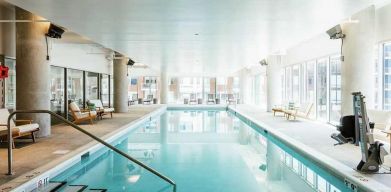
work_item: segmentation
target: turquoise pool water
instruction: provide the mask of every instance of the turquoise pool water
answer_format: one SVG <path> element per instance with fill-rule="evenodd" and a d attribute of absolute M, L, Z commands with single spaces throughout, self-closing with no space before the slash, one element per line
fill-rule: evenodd
<path fill-rule="evenodd" d="M 309 191 L 338 192 L 351 191 L 345 187 L 344 182 L 317 166 L 309 160 L 304 158 L 264 132 L 250 126 L 228 111 L 207 111 L 203 110 L 189 111 L 176 111 L 168 111 L 159 117 L 148 122 L 113 143 L 117 147 L 152 167 L 175 181 L 180 192 L 240 192 L 275 191 L 288 192 L 292 191 L 303 192 Z M 158 192 L 172 191 L 171 185 L 133 163 L 106 149 L 102 149 L 79 162 L 51 180 L 56 181 L 66 181 L 70 184 L 80 184 L 87 185 L 91 188 L 102 188 L 115 192 L 119 191 Z"/>

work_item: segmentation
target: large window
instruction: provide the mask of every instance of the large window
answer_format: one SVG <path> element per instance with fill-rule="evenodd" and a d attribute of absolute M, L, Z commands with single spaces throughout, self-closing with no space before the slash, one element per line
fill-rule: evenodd
<path fill-rule="evenodd" d="M 84 86 L 83 75 L 83 71 L 78 70 L 68 69 L 68 74 L 67 83 L 68 89 L 67 87 L 68 93 L 68 101 L 70 102 L 74 101 L 75 102 L 80 106 L 78 107 L 84 108 L 84 90 L 83 92 Z"/>
<path fill-rule="evenodd" d="M 386 110 L 391 110 L 391 43 L 385 43 L 383 47 L 383 60 L 384 68 L 383 66 L 384 82 L 383 87 L 384 91 L 383 100 L 384 104 L 383 108 Z"/>
<path fill-rule="evenodd" d="M 51 111 L 63 116 L 65 115 L 64 108 L 64 104 L 65 100 L 64 95 L 64 68 L 51 66 L 50 69 L 50 93 L 51 93 L 50 97 Z"/>
<path fill-rule="evenodd" d="M 99 79 L 99 74 L 97 73 L 90 72 L 86 72 L 86 77 L 85 81 L 86 85 L 86 100 L 94 100 L 99 98 L 99 89 L 98 85 Z"/>
<path fill-rule="evenodd" d="M 101 95 L 101 99 L 104 106 L 109 106 L 109 75 L 105 74 L 101 74 L 101 91 L 100 89 Z"/>
<path fill-rule="evenodd" d="M 340 56 L 332 56 L 334 57 L 330 57 L 330 122 L 337 123 L 338 123 L 341 116 L 341 65 Z"/>
<path fill-rule="evenodd" d="M 317 60 L 317 107 L 316 105 L 317 111 L 317 118 L 320 120 L 327 121 L 328 110 L 327 106 L 328 98 L 328 58 L 323 58 L 325 59 L 321 59 Z"/>
<path fill-rule="evenodd" d="M 285 99 L 290 102 L 292 101 L 292 67 L 287 67 L 285 73 Z"/>
<path fill-rule="evenodd" d="M 203 87 L 204 93 L 204 99 L 207 100 L 209 94 L 213 94 L 215 97 L 216 91 L 216 78 L 205 77 L 204 80 L 204 89 Z"/>
<path fill-rule="evenodd" d="M 292 68 L 292 101 L 296 103 L 299 103 L 300 101 L 300 65 L 294 65 Z"/>
<path fill-rule="evenodd" d="M 197 99 L 203 97 L 203 78 L 201 77 L 184 77 L 180 78 L 179 91 L 180 89 L 180 99 L 182 100 L 186 98 L 190 98 L 191 94 L 195 94 Z"/>
<path fill-rule="evenodd" d="M 8 78 L 5 79 L 5 107 L 9 109 L 15 109 L 16 95 L 16 72 L 15 67 L 16 61 L 13 59 L 5 58 L 5 67 L 6 65 L 9 69 L 9 74 Z"/>

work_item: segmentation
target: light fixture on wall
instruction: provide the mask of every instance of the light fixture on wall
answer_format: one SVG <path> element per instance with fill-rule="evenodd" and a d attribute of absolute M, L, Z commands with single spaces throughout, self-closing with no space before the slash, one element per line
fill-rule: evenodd
<path fill-rule="evenodd" d="M 341 39 L 341 46 L 340 51 L 341 57 L 341 61 L 344 61 L 343 50 L 343 45 L 344 39 L 346 36 L 343 32 L 341 26 L 341 25 L 337 24 L 339 25 L 337 25 L 330 29 L 326 32 L 330 37 L 330 39 Z"/>

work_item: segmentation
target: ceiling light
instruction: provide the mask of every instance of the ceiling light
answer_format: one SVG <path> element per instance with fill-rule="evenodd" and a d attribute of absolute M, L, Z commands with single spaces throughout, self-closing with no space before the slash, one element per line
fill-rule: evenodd
<path fill-rule="evenodd" d="M 356 19 L 352 19 L 351 17 L 346 20 L 341 22 L 344 24 L 356 24 L 360 22 L 360 21 Z"/>

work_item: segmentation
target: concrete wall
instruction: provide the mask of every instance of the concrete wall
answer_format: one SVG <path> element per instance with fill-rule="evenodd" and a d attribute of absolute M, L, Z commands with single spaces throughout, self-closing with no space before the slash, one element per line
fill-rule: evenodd
<path fill-rule="evenodd" d="M 390 26 L 391 18 L 391 4 L 390 4 L 376 10 L 376 24 L 375 22 L 376 28 L 376 42 L 378 43 L 386 41 L 391 41 L 391 24 Z"/>
<path fill-rule="evenodd" d="M 94 72 L 108 74 L 112 74 L 112 61 L 108 59 L 112 52 L 95 44 L 77 44 L 59 43 L 55 43 L 56 40 L 51 39 L 50 48 L 50 65 L 54 65 L 57 66 Z"/>
<path fill-rule="evenodd" d="M 8 57 L 16 57 L 15 48 L 16 44 L 15 43 L 15 33 L 16 35 L 15 28 L 15 23 L 0 23 L 0 55 L 4 55 Z M 4 4 L 0 4 L 0 18 L 6 20 L 15 19 L 15 10 L 12 8 Z"/>

